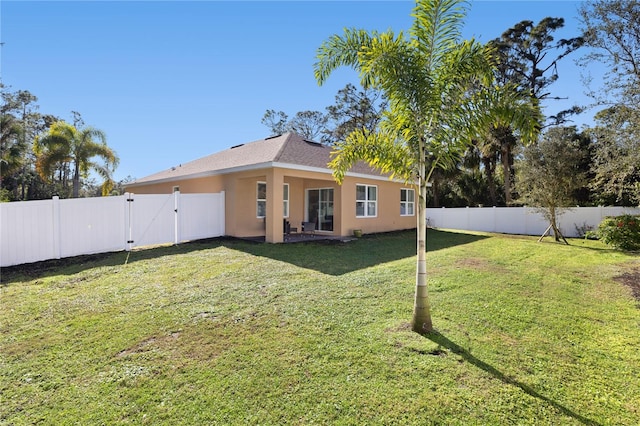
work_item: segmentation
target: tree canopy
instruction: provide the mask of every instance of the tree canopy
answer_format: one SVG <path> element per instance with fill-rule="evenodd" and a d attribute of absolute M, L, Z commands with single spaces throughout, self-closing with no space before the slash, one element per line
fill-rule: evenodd
<path fill-rule="evenodd" d="M 640 2 L 636 0 L 597 0 L 584 2 L 579 9 L 585 43 L 591 48 L 588 53 L 583 56 L 581 63 L 587 68 L 592 61 L 600 62 L 606 65 L 607 71 L 604 76 L 604 90 L 591 91 L 592 96 L 601 104 L 623 103 L 630 108 L 638 108 L 640 93 Z"/>
<path fill-rule="evenodd" d="M 545 132 L 540 141 L 525 148 L 523 159 L 518 165 L 516 186 L 520 195 L 520 201 L 538 209 L 548 221 L 557 241 L 562 237 L 557 225 L 557 218 L 568 208 L 575 206 L 578 192 L 586 183 L 585 171 L 581 169 L 584 153 L 582 149 L 580 140 L 583 136 L 578 133 L 575 127 L 552 127 Z"/>
<path fill-rule="evenodd" d="M 64 176 L 68 173 L 70 167 L 72 186 L 72 197 L 77 198 L 79 194 L 81 176 L 86 176 L 90 170 L 97 172 L 103 179 L 102 190 L 102 195 L 108 195 L 113 187 L 112 172 L 117 165 L 119 160 L 115 152 L 107 146 L 105 133 L 92 127 L 87 127 L 79 129 L 63 121 L 59 121 L 53 124 L 46 135 L 35 139 L 34 150 L 37 157 L 36 170 L 44 180 L 51 180 L 56 172 Z M 96 161 L 99 158 L 101 162 Z"/>

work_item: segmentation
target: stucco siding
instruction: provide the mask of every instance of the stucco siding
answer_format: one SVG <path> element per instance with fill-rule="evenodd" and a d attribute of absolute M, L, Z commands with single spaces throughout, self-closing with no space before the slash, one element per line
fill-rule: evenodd
<path fill-rule="evenodd" d="M 209 193 L 220 192 L 224 190 L 224 180 L 223 176 L 211 176 L 207 177 L 165 182 L 133 185 L 126 188 L 130 192 L 140 194 L 161 194 L 172 193 L 175 187 L 179 187 L 180 193 Z"/>
<path fill-rule="evenodd" d="M 408 185 L 389 180 L 385 181 L 369 179 L 346 177 L 342 186 L 342 199 L 346 200 L 342 210 L 342 235 L 351 235 L 355 229 L 360 229 L 364 233 L 388 232 L 390 231 L 415 228 L 417 224 L 416 214 L 417 208 L 417 201 L 414 207 L 414 215 L 408 216 L 400 216 L 401 189 L 415 189 Z M 358 184 L 377 186 L 377 211 L 375 217 L 356 217 L 356 188 Z"/>

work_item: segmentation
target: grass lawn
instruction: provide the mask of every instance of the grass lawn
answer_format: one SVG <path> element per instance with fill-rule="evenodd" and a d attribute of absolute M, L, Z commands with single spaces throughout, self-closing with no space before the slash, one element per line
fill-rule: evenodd
<path fill-rule="evenodd" d="M 428 240 L 429 285 L 436 333 L 423 337 L 410 331 L 415 272 L 414 231 L 366 237 L 350 243 L 261 244 L 221 239 L 126 253 L 117 253 L 3 269 L 0 290 L 0 424 L 20 425 L 33 424 L 188 424 L 487 425 L 640 425 L 640 308 L 629 285 L 640 282 L 640 255 L 611 251 L 597 241 L 571 240 L 571 247 L 534 238 L 430 230 Z"/>

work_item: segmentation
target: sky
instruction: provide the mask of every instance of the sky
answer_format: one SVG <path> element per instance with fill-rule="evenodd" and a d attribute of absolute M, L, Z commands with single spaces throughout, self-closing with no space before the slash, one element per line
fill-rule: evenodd
<path fill-rule="evenodd" d="M 415 3 L 408 0 L 384 1 L 100 1 L 19 1 L 1 0 L 0 4 L 1 78 L 8 91 L 27 90 L 38 98 L 39 111 L 72 122 L 72 111 L 80 112 L 85 123 L 106 132 L 108 144 L 121 158 L 114 179 L 139 178 L 241 144 L 270 136 L 270 130 L 260 121 L 268 109 L 283 111 L 292 117 L 299 111 L 314 110 L 325 112 L 326 107 L 334 104 L 336 93 L 348 83 L 359 84 L 357 73 L 347 68 L 337 69 L 322 87 L 317 84 L 313 72 L 318 47 L 333 34 L 342 34 L 344 28 L 397 32 L 409 29 L 413 20 L 410 15 Z M 565 28 L 554 33 L 557 39 L 579 36 L 577 12 L 580 2 L 570 1 L 472 1 L 462 36 L 487 42 L 522 20 L 538 22 L 546 16 L 565 18 Z M 559 63 L 559 79 L 551 88 L 553 95 L 569 99 L 548 104 L 544 113 L 549 115 L 576 104 L 588 104 L 581 78 L 582 69 L 574 62 L 582 55 L 577 51 Z M 576 118 L 576 125 L 590 124 L 593 113 L 588 113 Z"/>

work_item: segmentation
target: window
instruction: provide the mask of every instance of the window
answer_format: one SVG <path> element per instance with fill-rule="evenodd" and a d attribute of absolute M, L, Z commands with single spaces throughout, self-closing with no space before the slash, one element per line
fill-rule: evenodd
<path fill-rule="evenodd" d="M 356 185 L 356 217 L 377 217 L 377 186 L 365 185 Z"/>
<path fill-rule="evenodd" d="M 401 216 L 411 216 L 415 215 L 415 191 L 412 189 L 401 189 L 400 200 L 400 212 Z"/>
<path fill-rule="evenodd" d="M 267 190 L 265 182 L 257 182 L 257 218 L 264 218 L 266 215 L 266 190 Z"/>
<path fill-rule="evenodd" d="M 288 218 L 289 216 L 289 184 L 285 183 L 283 187 L 283 217 Z"/>
<path fill-rule="evenodd" d="M 257 182 L 257 218 L 264 218 L 266 215 L 266 198 L 267 186 L 265 182 Z M 289 217 L 289 184 L 284 184 L 283 189 L 283 217 Z"/>

